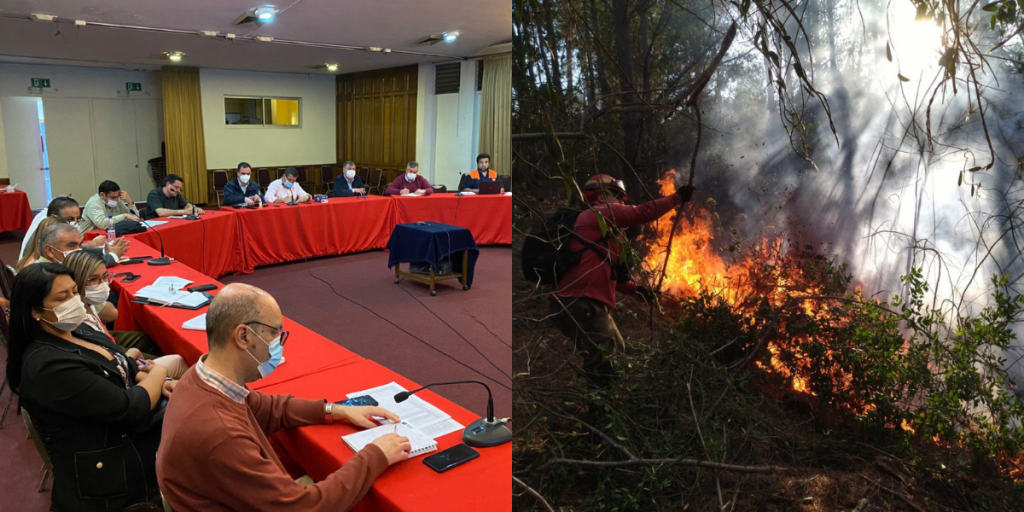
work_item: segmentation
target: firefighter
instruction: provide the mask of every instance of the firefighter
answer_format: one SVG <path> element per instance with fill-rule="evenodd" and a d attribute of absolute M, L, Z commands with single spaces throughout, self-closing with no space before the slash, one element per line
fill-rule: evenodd
<path fill-rule="evenodd" d="M 680 186 L 674 194 L 636 206 L 624 204 L 628 197 L 622 181 L 604 173 L 590 178 L 583 187 L 583 193 L 588 209 L 580 213 L 574 226 L 575 236 L 569 240 L 569 251 L 580 251 L 580 261 L 559 278 L 551 304 L 552 321 L 574 344 L 583 357 L 584 377 L 591 388 L 605 388 L 611 383 L 615 373 L 608 357 L 615 348 L 625 349 L 625 343 L 611 315 L 616 308 L 616 292 L 651 299 L 655 297 L 649 289 L 637 286 L 628 276 L 628 266 L 620 262 L 621 231 L 626 228 L 651 222 L 691 199 L 694 186 Z M 598 215 L 603 218 L 608 235 L 603 235 Z"/>

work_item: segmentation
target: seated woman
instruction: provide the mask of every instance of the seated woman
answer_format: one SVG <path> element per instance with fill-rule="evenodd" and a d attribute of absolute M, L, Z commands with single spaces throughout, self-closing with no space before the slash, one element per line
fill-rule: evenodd
<path fill-rule="evenodd" d="M 136 362 L 122 355 L 106 336 L 91 329 L 76 329 L 86 317 L 86 311 L 69 270 L 61 264 L 37 263 L 19 273 L 12 292 L 7 372 L 12 390 L 20 395 L 20 403 L 29 412 L 50 457 L 54 474 L 51 511 L 97 511 L 120 510 L 134 504 L 159 499 L 155 471 L 155 455 L 160 439 L 164 403 L 161 397 L 169 397 L 177 381 L 167 380 L 167 369 L 159 364 L 148 366 L 146 372 L 141 372 Z"/>
<path fill-rule="evenodd" d="M 28 244 L 24 255 L 17 263 L 15 268 L 17 272 L 21 272 L 26 267 L 36 262 L 40 256 L 38 244 L 40 235 L 46 228 L 54 224 L 68 222 L 60 217 L 47 217 L 39 223 L 38 228 L 34 231 Z"/>
<path fill-rule="evenodd" d="M 168 376 L 175 380 L 180 378 L 189 367 L 180 355 L 161 356 L 151 360 L 143 352 L 151 353 L 157 351 L 157 346 L 146 333 L 138 331 L 109 331 L 104 324 L 116 321 L 119 312 L 107 301 L 110 291 L 109 283 L 110 277 L 103 259 L 98 253 L 91 251 L 77 251 L 68 255 L 63 264 L 71 271 L 82 300 L 85 304 L 87 314 L 82 326 L 91 328 L 109 337 L 125 355 L 138 360 L 141 368 L 153 363 L 160 364 L 168 369 Z"/>

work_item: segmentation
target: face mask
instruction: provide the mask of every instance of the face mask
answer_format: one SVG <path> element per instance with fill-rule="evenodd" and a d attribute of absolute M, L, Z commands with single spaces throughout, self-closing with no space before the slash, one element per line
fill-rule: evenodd
<path fill-rule="evenodd" d="M 407 172 L 405 177 L 408 182 L 410 182 L 415 181 L 417 174 L 411 172 Z"/>
<path fill-rule="evenodd" d="M 57 251 L 57 252 L 61 253 L 64 259 L 70 254 L 77 251 L 81 250 L 81 248 L 71 250 L 67 251 L 60 251 L 56 249 L 57 248 L 51 245 L 50 247 Z"/>
<path fill-rule="evenodd" d="M 283 186 L 286 188 L 290 189 L 293 187 L 293 183 L 289 181 L 284 181 Z"/>
<path fill-rule="evenodd" d="M 345 172 L 345 176 L 350 180 L 354 178 L 356 173 L 354 170 L 348 170 L 346 171 Z"/>
<path fill-rule="evenodd" d="M 68 223 L 73 227 L 77 229 L 79 226 L 79 222 L 77 221 L 72 222 Z"/>
<path fill-rule="evenodd" d="M 271 374 L 283 360 L 283 347 L 280 343 L 280 335 L 268 344 L 270 357 L 266 362 L 260 363 L 251 353 L 247 352 L 259 365 L 258 370 L 262 378 L 265 378 Z M 266 343 L 255 331 L 249 328 L 260 340 Z"/>
<path fill-rule="evenodd" d="M 110 290 L 109 283 L 104 282 L 104 283 L 97 285 L 86 286 L 84 302 L 89 305 L 97 306 L 103 304 L 109 296 Z"/>
<path fill-rule="evenodd" d="M 247 185 L 250 180 L 251 176 L 249 175 L 240 175 L 238 179 L 239 179 L 240 183 L 244 185 Z"/>
<path fill-rule="evenodd" d="M 111 208 L 115 208 L 118 204 L 118 201 L 113 199 L 111 199 L 106 202 L 106 205 Z"/>
<path fill-rule="evenodd" d="M 57 329 L 63 331 L 70 331 L 78 327 L 83 322 L 86 317 L 86 311 L 80 296 L 76 295 L 70 299 L 61 304 L 56 308 L 51 310 L 43 308 L 45 310 L 54 312 L 57 318 L 57 322 L 51 322 L 45 319 L 41 319 Z"/>

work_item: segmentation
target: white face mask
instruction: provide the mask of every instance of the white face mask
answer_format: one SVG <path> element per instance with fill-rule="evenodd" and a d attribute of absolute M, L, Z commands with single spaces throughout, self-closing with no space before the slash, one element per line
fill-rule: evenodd
<path fill-rule="evenodd" d="M 108 298 L 110 291 L 109 283 L 105 282 L 97 285 L 86 286 L 84 302 L 89 305 L 96 306 L 103 304 Z"/>
<path fill-rule="evenodd" d="M 86 309 L 79 295 L 75 295 L 68 300 L 51 310 L 42 308 L 47 311 L 53 311 L 57 318 L 57 322 L 51 322 L 45 319 L 41 319 L 61 331 L 70 331 L 78 327 L 83 322 L 86 317 Z"/>
<path fill-rule="evenodd" d="M 353 170 L 346 170 L 345 172 L 345 176 L 350 180 L 354 178 L 356 174 L 357 173 Z"/>
<path fill-rule="evenodd" d="M 408 182 L 410 182 L 415 181 L 417 174 L 411 172 L 407 172 L 405 177 Z"/>
<path fill-rule="evenodd" d="M 240 175 L 238 179 L 239 179 L 240 183 L 244 185 L 247 185 L 250 180 L 251 176 L 249 175 Z"/>
<path fill-rule="evenodd" d="M 74 221 L 69 223 L 71 226 L 77 229 L 79 227 L 79 223 L 78 221 Z"/>
<path fill-rule="evenodd" d="M 106 203 L 107 206 L 111 208 L 115 208 L 118 204 L 118 200 L 112 199 L 108 199 Z"/>

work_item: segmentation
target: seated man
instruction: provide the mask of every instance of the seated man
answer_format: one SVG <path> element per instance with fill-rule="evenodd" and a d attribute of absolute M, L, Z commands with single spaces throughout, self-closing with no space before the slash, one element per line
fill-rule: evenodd
<path fill-rule="evenodd" d="M 304 191 L 299 183 L 297 183 L 298 171 L 292 167 L 288 167 L 281 179 L 275 181 L 269 185 L 265 195 L 265 200 L 270 203 L 310 202 L 311 196 Z"/>
<path fill-rule="evenodd" d="M 335 197 L 349 197 L 356 194 L 365 195 L 366 191 L 360 178 L 356 175 L 355 164 L 351 161 L 346 161 L 343 165 L 343 174 L 335 178 L 333 191 Z"/>
<path fill-rule="evenodd" d="M 125 220 L 140 221 L 139 213 L 134 203 L 126 191 L 122 191 L 117 183 L 107 180 L 100 183 L 97 194 L 91 197 L 86 203 L 82 220 L 79 226 L 79 231 L 83 233 L 97 229 L 106 230 L 111 221 L 115 224 Z"/>
<path fill-rule="evenodd" d="M 202 356 L 177 384 L 165 414 L 156 465 L 159 487 L 173 510 L 209 510 L 320 511 L 349 510 L 369 489 L 374 480 L 391 464 L 408 458 L 410 447 L 409 439 L 393 434 L 383 435 L 354 455 L 344 466 L 322 481 L 304 487 L 289 476 L 266 438 L 278 430 L 344 420 L 361 427 L 375 427 L 369 418 L 375 415 L 397 420 L 393 413 L 378 407 L 347 407 L 284 395 L 266 395 L 245 386 L 271 374 L 281 360 L 288 333 L 282 330 L 283 317 L 276 301 L 264 291 L 246 284 L 227 284 L 211 302 L 207 315 L 208 354 Z"/>
<path fill-rule="evenodd" d="M 245 204 L 249 206 L 254 206 L 263 202 L 263 198 L 260 194 L 260 188 L 258 184 L 251 181 L 252 173 L 251 167 L 247 162 L 238 163 L 236 179 L 228 182 L 223 189 L 223 205 L 230 206 L 241 204 Z"/>
<path fill-rule="evenodd" d="M 433 190 L 428 181 L 423 177 L 418 175 L 418 162 L 412 161 L 407 164 L 407 168 L 405 173 L 394 180 L 385 190 L 384 195 L 402 195 L 400 196 L 413 195 L 419 196 L 426 195 L 431 195 Z"/>
<path fill-rule="evenodd" d="M 29 228 L 24 237 L 21 250 L 21 257 L 26 256 L 30 251 L 32 247 L 31 243 L 33 236 L 42 220 L 48 217 L 60 217 L 77 228 L 79 227 L 79 221 L 81 217 L 81 210 L 76 200 L 70 197 L 58 196 L 51 201 L 47 208 L 35 216 Z"/>
<path fill-rule="evenodd" d="M 497 172 L 489 168 L 489 162 L 490 156 L 485 153 L 477 156 L 477 168 L 470 172 L 463 181 L 462 190 L 477 193 L 479 192 L 479 186 L 480 182 L 490 182 L 499 181 Z"/>
<path fill-rule="evenodd" d="M 160 217 L 203 214 L 203 210 L 187 202 L 181 194 L 183 184 L 181 176 L 170 174 L 163 179 L 161 188 L 153 189 L 149 194 L 147 200 L 148 207 L 147 219 Z"/>
<path fill-rule="evenodd" d="M 38 243 L 38 249 L 40 256 L 35 263 L 63 263 L 66 256 L 72 252 L 83 249 L 82 236 L 77 229 L 68 223 L 62 222 L 47 227 L 39 234 Z M 120 258 L 127 250 L 127 239 L 121 238 L 113 244 L 104 244 L 103 248 L 86 248 L 103 255 L 106 266 L 111 267 L 117 265 Z"/>

